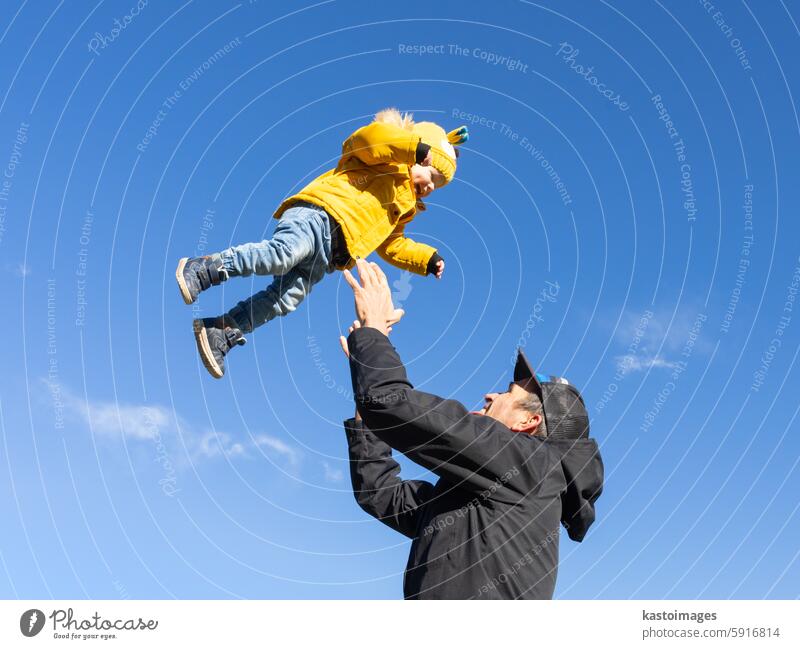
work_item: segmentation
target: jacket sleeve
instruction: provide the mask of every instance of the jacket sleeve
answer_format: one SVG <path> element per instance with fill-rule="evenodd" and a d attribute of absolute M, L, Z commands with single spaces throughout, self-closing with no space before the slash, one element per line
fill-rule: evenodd
<path fill-rule="evenodd" d="M 357 130 L 343 143 L 342 156 L 355 156 L 366 165 L 395 164 L 414 165 L 416 161 L 417 145 L 422 141 L 420 137 L 410 131 L 391 124 L 379 122 L 374 122 Z"/>
<path fill-rule="evenodd" d="M 437 251 L 429 245 L 420 243 L 406 237 L 404 233 L 405 226 L 412 218 L 402 217 L 393 231 L 376 250 L 379 256 L 387 262 L 399 268 L 421 275 L 427 275 L 429 261 Z"/>
<path fill-rule="evenodd" d="M 351 374 L 358 409 L 365 423 L 376 437 L 456 486 L 506 502 L 517 502 L 521 495 L 527 495 L 544 474 L 535 467 L 545 464 L 546 451 L 538 438 L 517 435 L 492 418 L 469 414 L 462 404 L 413 389 L 400 359 L 387 337 L 374 328 L 363 327 L 354 331 L 348 338 Z"/>
<path fill-rule="evenodd" d="M 349 448 L 351 481 L 356 500 L 363 510 L 393 529 L 410 538 L 415 538 L 421 510 L 431 496 L 434 487 L 430 482 L 413 480 L 403 480 L 399 479 L 400 467 L 392 458 L 390 447 L 379 439 L 360 421 L 349 419 L 344 422 Z"/>

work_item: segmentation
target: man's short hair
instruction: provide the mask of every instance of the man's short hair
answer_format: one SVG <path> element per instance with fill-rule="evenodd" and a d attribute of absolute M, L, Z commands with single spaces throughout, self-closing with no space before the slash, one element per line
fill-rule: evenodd
<path fill-rule="evenodd" d="M 520 399 L 520 405 L 523 409 L 532 414 L 537 414 L 541 416 L 541 423 L 534 434 L 538 436 L 545 437 L 547 436 L 547 428 L 542 401 L 536 393 L 532 392 L 527 392 L 526 396 Z"/>

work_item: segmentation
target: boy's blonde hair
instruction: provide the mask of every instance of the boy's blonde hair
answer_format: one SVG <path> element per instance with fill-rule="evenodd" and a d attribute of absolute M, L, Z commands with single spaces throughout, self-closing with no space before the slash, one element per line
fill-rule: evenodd
<path fill-rule="evenodd" d="M 387 108 L 380 111 L 375 115 L 375 121 L 377 122 L 388 123 L 407 130 L 412 130 L 415 123 L 413 119 L 413 113 L 401 113 L 397 108 Z"/>

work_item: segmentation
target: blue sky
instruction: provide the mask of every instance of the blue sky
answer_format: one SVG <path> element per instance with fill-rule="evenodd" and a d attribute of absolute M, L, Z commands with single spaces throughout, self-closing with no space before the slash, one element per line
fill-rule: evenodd
<path fill-rule="evenodd" d="M 455 183 L 434 194 L 410 228 L 415 238 L 437 246 L 448 264 L 442 282 L 386 269 L 407 315 L 392 336 L 417 387 L 475 405 L 484 393 L 507 383 L 514 347 L 522 343 L 543 372 L 566 376 L 582 390 L 608 473 L 596 523 L 582 545 L 562 538 L 557 598 L 796 598 L 800 581 L 800 492 L 797 355 L 800 343 L 797 155 L 800 133 L 797 104 L 800 6 L 791 2 L 606 2 L 400 3 L 123 3 L 10 3 L 0 20 L 0 89 L 0 247 L 4 280 L 0 304 L 6 323 L 0 391 L 0 565 L 0 596 L 8 598 L 399 598 L 409 543 L 359 510 L 350 491 L 342 420 L 352 414 L 348 371 L 336 339 L 353 318 L 351 293 L 339 274 L 328 277 L 294 315 L 259 329 L 231 355 L 227 378 L 214 382 L 198 362 L 191 333 L 191 317 L 216 315 L 267 284 L 269 278 L 236 279 L 202 296 L 195 310 L 182 304 L 172 275 L 178 258 L 270 236 L 277 203 L 335 164 L 343 140 L 381 108 L 393 105 L 450 128 L 471 124 Z M 423 470 L 403 460 L 405 477 L 425 477 Z"/>

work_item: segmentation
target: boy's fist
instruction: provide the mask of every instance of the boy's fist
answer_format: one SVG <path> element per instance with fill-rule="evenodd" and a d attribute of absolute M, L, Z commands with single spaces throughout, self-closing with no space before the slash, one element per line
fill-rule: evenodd
<path fill-rule="evenodd" d="M 434 275 L 437 279 L 441 279 L 445 267 L 444 261 L 440 255 L 435 251 L 427 263 L 426 274 L 430 275 Z"/>

